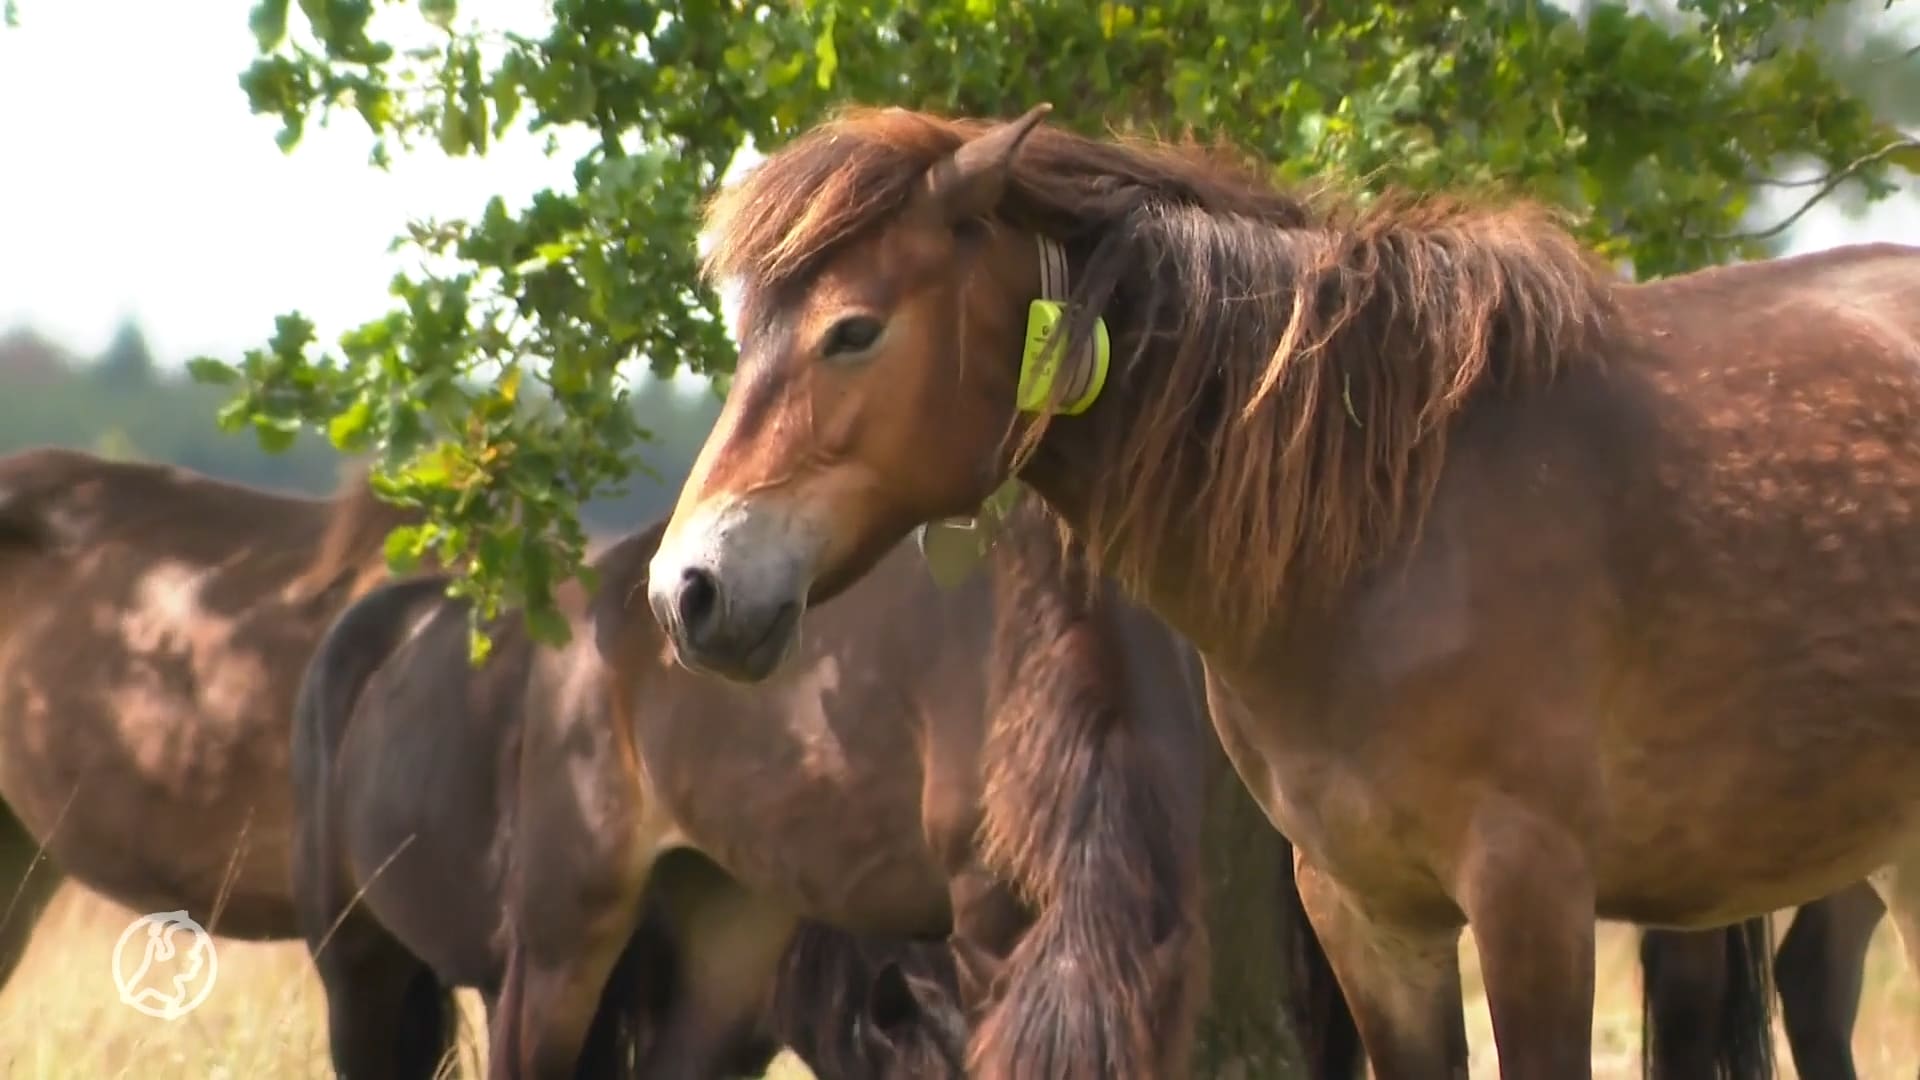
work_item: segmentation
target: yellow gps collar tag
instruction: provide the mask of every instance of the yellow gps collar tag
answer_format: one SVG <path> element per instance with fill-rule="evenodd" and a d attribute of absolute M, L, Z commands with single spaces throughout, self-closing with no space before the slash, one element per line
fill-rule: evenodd
<path fill-rule="evenodd" d="M 1092 342 L 1075 357 L 1076 361 L 1063 372 L 1060 357 L 1067 349 L 1067 335 L 1060 325 L 1066 316 L 1063 302 L 1046 298 L 1031 301 L 1021 366 L 1017 403 L 1022 412 L 1037 413 L 1046 409 L 1058 383 L 1062 395 L 1055 412 L 1074 416 L 1086 410 L 1097 398 L 1105 384 L 1110 362 L 1110 339 L 1104 319 L 1096 319 Z"/>

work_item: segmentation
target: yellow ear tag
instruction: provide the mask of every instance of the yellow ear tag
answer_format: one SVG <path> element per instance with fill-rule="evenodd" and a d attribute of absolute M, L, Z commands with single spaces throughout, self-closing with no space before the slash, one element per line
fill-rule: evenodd
<path fill-rule="evenodd" d="M 1046 408 L 1060 374 L 1061 358 L 1067 347 L 1064 332 L 1052 348 L 1048 342 L 1064 317 L 1064 305 L 1059 301 L 1036 299 L 1031 302 L 1017 397 L 1018 408 L 1023 412 L 1036 413 Z M 1067 394 L 1077 394 L 1060 402 L 1057 409 L 1059 414 L 1074 415 L 1081 413 L 1095 401 L 1104 386 L 1110 364 L 1110 339 L 1104 319 L 1095 319 L 1091 370 L 1084 375 L 1084 387 L 1066 386 Z"/>

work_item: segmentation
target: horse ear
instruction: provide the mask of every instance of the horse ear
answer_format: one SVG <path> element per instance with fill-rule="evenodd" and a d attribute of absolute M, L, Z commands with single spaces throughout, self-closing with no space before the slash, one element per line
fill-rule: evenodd
<path fill-rule="evenodd" d="M 929 203 L 946 223 L 953 224 L 986 216 L 996 209 L 1004 194 L 1012 163 L 1022 144 L 1051 110 L 1051 103 L 1040 103 L 1017 119 L 1000 124 L 967 142 L 928 171 L 926 192 Z"/>

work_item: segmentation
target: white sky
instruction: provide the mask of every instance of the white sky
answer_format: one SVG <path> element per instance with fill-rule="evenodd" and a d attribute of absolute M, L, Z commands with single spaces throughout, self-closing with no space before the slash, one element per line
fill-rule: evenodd
<path fill-rule="evenodd" d="M 228 356 L 266 340 L 275 314 L 297 306 L 318 323 L 323 340 L 387 309 L 386 283 L 399 262 L 385 247 L 410 217 L 471 215 L 496 191 L 513 207 L 542 186 L 568 186 L 572 152 L 548 160 L 535 137 L 511 132 L 484 157 L 448 160 L 434 147 L 396 159 L 390 174 L 366 167 L 371 139 L 356 115 L 338 115 L 330 128 L 312 127 L 290 156 L 274 145 L 275 119 L 251 116 L 236 78 L 255 55 L 246 17 L 252 0 L 19 0 L 22 26 L 0 30 L 0 329 L 28 323 L 85 356 L 101 350 L 123 315 L 136 317 L 161 363 L 173 364 L 202 351 Z M 1911 190 L 1856 222 L 1816 210 L 1792 236 L 1796 251 L 1872 238 L 1920 243 L 1920 195 Z M 545 19 L 542 0 L 469 0 L 460 10 L 494 25 L 537 27 Z M 411 4 L 382 6 L 375 26 L 429 37 Z M 1891 16 L 1920 27 L 1920 4 Z"/>

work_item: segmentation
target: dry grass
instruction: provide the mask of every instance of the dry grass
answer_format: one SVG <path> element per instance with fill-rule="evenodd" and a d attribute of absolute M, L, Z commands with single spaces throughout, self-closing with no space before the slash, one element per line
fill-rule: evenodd
<path fill-rule="evenodd" d="M 173 1022 L 149 1018 L 120 1003 L 110 975 L 113 945 L 133 914 L 70 886 L 49 911 L 16 977 L 0 997 L 0 1077 L 39 1080 L 145 1080 L 327 1077 L 323 999 L 301 946 L 219 942 L 218 982 L 201 1008 Z M 1907 973 L 1889 924 L 1883 924 L 1875 941 L 1855 1047 L 1863 1077 L 1909 1076 L 1920 1057 L 1920 993 Z M 1633 936 L 1622 926 L 1605 926 L 1598 957 L 1600 985 L 1595 1024 L 1595 1076 L 1607 1080 L 1638 1076 L 1639 1001 Z M 1474 1078 L 1498 1075 L 1490 1028 L 1469 941 L 1465 957 Z M 466 1024 L 453 1076 L 483 1076 L 485 1039 L 477 997 L 462 993 Z M 770 1075 L 785 1080 L 805 1080 L 806 1071 L 785 1058 Z M 1783 1077 L 1794 1076 L 1782 1042 Z"/>

